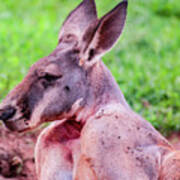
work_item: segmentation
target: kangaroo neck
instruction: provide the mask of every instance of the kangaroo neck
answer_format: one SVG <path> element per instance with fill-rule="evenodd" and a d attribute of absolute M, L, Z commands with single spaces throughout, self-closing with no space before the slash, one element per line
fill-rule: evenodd
<path fill-rule="evenodd" d="M 82 110 L 77 113 L 77 121 L 84 121 L 97 112 L 103 107 L 104 107 L 110 104 L 121 104 L 124 108 L 129 109 L 131 109 L 130 108 L 125 99 L 118 85 L 113 77 L 111 73 L 101 60 L 97 63 L 92 67 L 88 70 L 87 75 L 88 79 L 87 80 L 87 93 L 85 99 L 85 105 L 82 109 Z"/>
<path fill-rule="evenodd" d="M 113 77 L 111 73 L 101 60 L 99 62 L 95 64 L 92 68 L 89 73 L 89 86 L 92 88 L 89 88 L 88 101 L 92 102 L 96 104 L 96 106 L 103 106 L 110 103 L 119 103 L 123 105 L 124 107 L 129 108 L 129 106 L 126 101 L 118 85 Z"/>

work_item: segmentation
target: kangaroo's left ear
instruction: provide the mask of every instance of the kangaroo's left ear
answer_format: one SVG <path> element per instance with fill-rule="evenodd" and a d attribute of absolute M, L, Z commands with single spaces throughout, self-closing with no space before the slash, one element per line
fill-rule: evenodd
<path fill-rule="evenodd" d="M 128 5 L 127 1 L 124 1 L 119 4 L 111 11 L 106 15 L 100 19 L 99 24 L 98 24 L 92 40 L 85 51 L 85 56 L 84 60 L 87 61 L 84 63 L 88 63 L 92 64 L 93 63 L 102 56 L 113 47 L 113 46 L 117 41 L 122 32 L 125 23 L 127 12 L 127 5 Z"/>
<path fill-rule="evenodd" d="M 59 43 L 68 43 L 68 45 L 69 45 L 75 42 L 75 41 L 79 43 L 80 44 L 82 44 L 82 38 L 87 29 L 93 24 L 97 21 L 97 15 L 95 1 L 93 0 L 83 0 L 78 7 L 77 7 L 72 11 L 64 22 L 59 34 Z"/>

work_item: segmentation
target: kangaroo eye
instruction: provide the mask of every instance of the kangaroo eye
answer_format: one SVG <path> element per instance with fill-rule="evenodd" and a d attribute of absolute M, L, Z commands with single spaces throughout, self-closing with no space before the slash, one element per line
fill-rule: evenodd
<path fill-rule="evenodd" d="M 58 74 L 60 75 L 51 74 L 46 72 L 42 72 L 38 73 L 38 78 L 42 80 L 45 80 L 49 82 L 52 82 L 61 78 L 62 78 L 62 75 Z"/>
<path fill-rule="evenodd" d="M 41 83 L 45 89 L 54 84 L 55 81 L 63 77 L 61 76 L 63 75 L 56 76 L 58 75 L 54 75 L 47 73 L 46 72 L 43 76 L 39 77 L 39 79 Z"/>
<path fill-rule="evenodd" d="M 63 77 L 61 76 L 63 75 L 60 75 L 58 76 L 46 73 L 42 78 L 49 82 L 52 82 L 57 80 Z"/>

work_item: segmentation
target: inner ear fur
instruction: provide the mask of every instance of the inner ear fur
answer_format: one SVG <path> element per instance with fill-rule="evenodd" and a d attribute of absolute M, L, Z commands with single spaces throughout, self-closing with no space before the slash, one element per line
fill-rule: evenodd
<path fill-rule="evenodd" d="M 85 32 L 86 32 L 90 25 L 97 21 L 97 15 L 96 8 L 94 0 L 83 0 L 80 5 L 71 12 L 63 24 L 63 25 L 59 34 L 59 43 L 71 43 L 75 41 L 79 43 L 82 42 L 82 39 Z"/>

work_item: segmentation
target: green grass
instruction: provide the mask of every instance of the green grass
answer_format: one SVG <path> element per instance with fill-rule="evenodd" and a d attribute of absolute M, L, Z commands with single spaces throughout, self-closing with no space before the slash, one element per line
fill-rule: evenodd
<path fill-rule="evenodd" d="M 134 109 L 148 120 L 159 130 L 165 135 L 171 132 L 180 130 L 180 38 L 180 5 L 179 0 L 129 0 L 128 16 L 125 30 L 121 39 L 114 49 L 103 58 L 115 77 L 125 95 L 127 100 Z M 70 11 L 81 1 L 77 0 L 23 0 L 15 1 L 9 0 L 0 2 L 0 99 L 2 99 L 15 85 L 21 81 L 30 66 L 39 59 L 49 54 L 56 47 L 58 34 L 61 24 Z M 121 0 L 105 0 L 96 0 L 99 13 L 99 17 L 116 5 Z"/>

